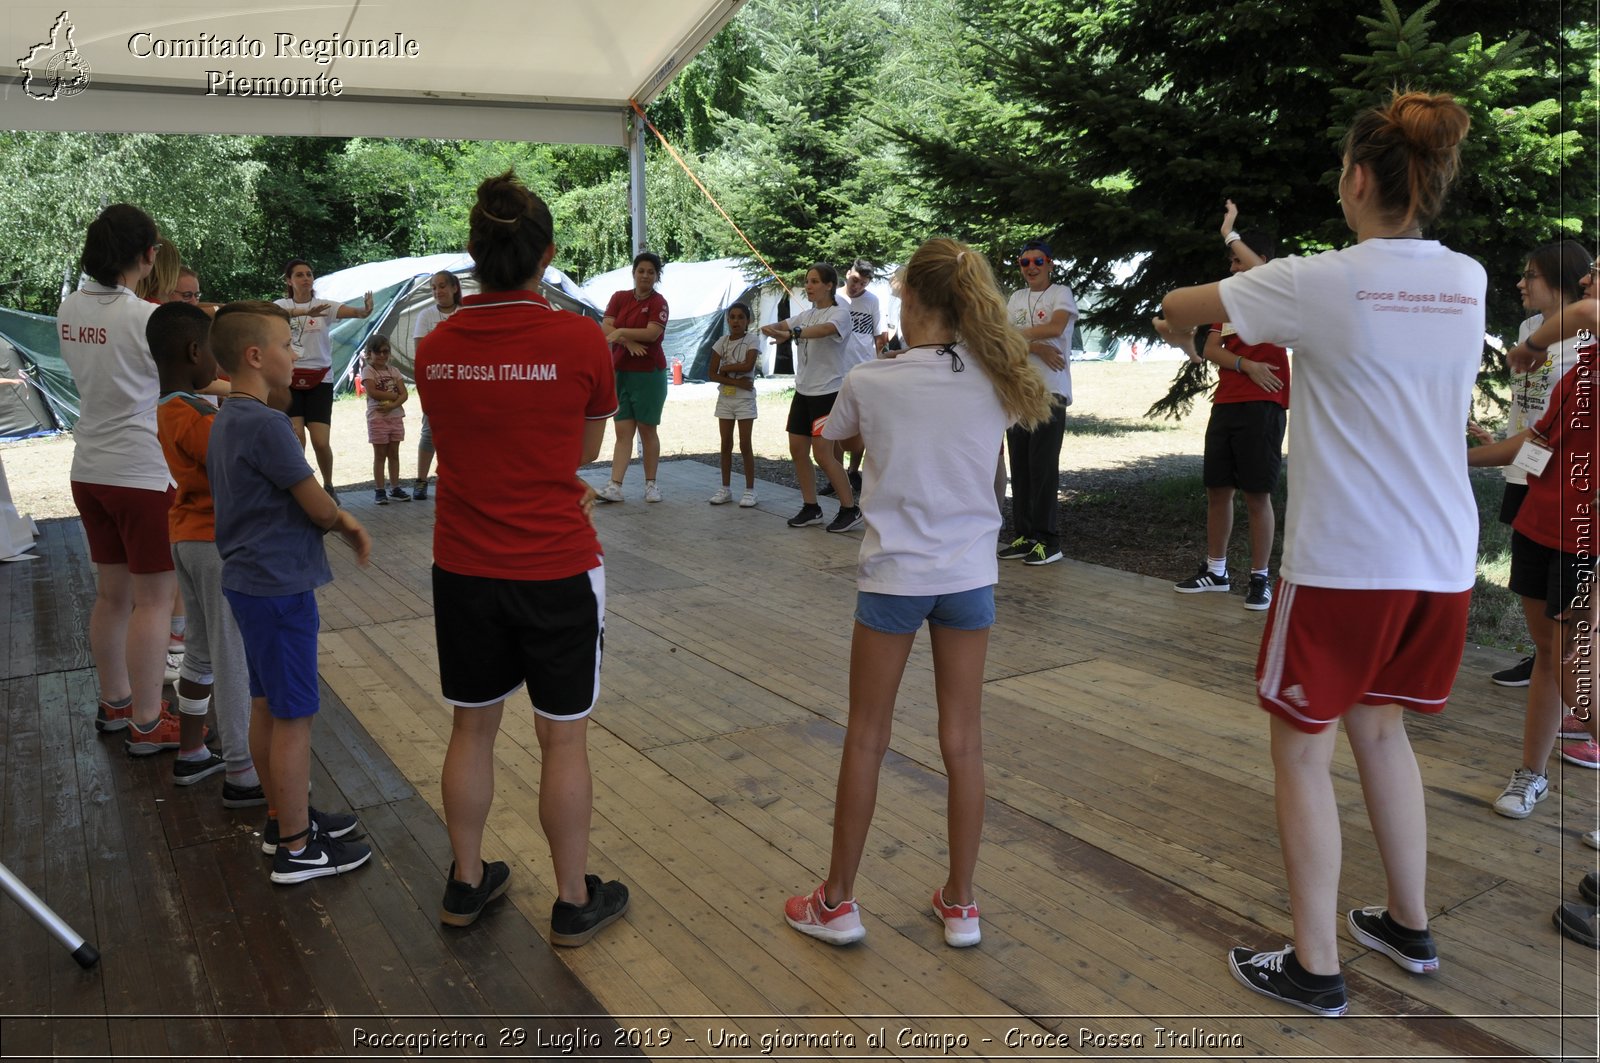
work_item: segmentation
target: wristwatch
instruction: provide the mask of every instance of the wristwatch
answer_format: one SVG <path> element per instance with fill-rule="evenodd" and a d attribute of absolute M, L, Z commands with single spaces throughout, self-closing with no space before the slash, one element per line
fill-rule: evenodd
<path fill-rule="evenodd" d="M 791 340 L 795 341 L 800 340 L 803 329 L 797 326 L 790 329 Z"/>

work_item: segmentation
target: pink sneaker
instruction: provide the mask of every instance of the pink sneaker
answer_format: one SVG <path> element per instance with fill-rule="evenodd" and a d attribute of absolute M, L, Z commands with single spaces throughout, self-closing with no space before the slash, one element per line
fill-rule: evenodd
<path fill-rule="evenodd" d="M 965 905 L 949 905 L 944 902 L 942 885 L 932 897 L 933 913 L 942 920 L 946 945 L 957 948 L 969 947 L 980 943 L 981 935 L 979 910 L 976 903 Z"/>
<path fill-rule="evenodd" d="M 1581 741 L 1589 740 L 1590 736 L 1580 719 L 1570 712 L 1565 714 L 1560 727 L 1559 738 Z"/>
<path fill-rule="evenodd" d="M 865 935 L 865 929 L 861 922 L 858 906 L 854 900 L 847 900 L 830 909 L 824 901 L 825 887 L 823 883 L 810 894 L 791 896 L 785 904 L 785 921 L 796 930 L 834 945 L 846 945 L 862 940 Z"/>
<path fill-rule="evenodd" d="M 1587 769 L 1600 769 L 1600 746 L 1591 740 L 1580 743 L 1570 743 L 1560 748 L 1560 757 L 1567 762 Z"/>

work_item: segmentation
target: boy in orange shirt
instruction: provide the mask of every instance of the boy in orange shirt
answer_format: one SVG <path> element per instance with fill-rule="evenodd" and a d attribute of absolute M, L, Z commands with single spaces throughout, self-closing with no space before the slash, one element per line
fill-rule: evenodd
<path fill-rule="evenodd" d="M 186 786 L 226 770 L 222 796 L 225 808 L 261 806 L 267 802 L 248 747 L 250 705 L 244 645 L 236 622 L 221 590 L 221 560 L 215 544 L 214 511 L 206 465 L 211 429 L 218 408 L 196 394 L 216 380 L 217 366 L 209 344 L 210 317 L 196 305 L 173 301 L 156 309 L 148 320 L 146 336 L 159 373 L 161 397 L 157 410 L 159 439 L 178 490 L 168 520 L 175 566 L 189 622 L 182 668 L 176 686 L 181 727 L 173 781 Z M 214 691 L 223 755 L 211 752 L 202 742 L 203 722 Z"/>

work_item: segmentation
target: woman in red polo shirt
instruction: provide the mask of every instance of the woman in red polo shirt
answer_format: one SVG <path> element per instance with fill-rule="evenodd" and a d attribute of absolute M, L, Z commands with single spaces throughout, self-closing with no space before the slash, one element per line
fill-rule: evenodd
<path fill-rule="evenodd" d="M 552 943 L 579 946 L 627 909 L 627 887 L 586 874 L 592 795 L 585 726 L 597 699 L 604 624 L 604 569 L 598 539 L 588 517 L 594 494 L 576 475 L 580 466 L 594 461 L 617 404 L 609 352 L 602 331 L 586 317 L 552 308 L 536 291 L 554 252 L 553 225 L 547 206 L 510 172 L 481 183 L 470 217 L 469 245 L 481 289 L 419 343 L 415 357 L 416 388 L 432 425 L 435 449 L 452 473 L 438 483 L 432 578 L 442 694 L 456 708 L 440 786 L 454 856 L 439 916 L 446 925 L 467 926 L 508 887 L 509 867 L 481 860 L 483 828 L 493 799 L 494 749 L 506 699 L 526 684 L 541 750 L 539 817 L 550 846 L 558 895 L 552 914 Z"/>

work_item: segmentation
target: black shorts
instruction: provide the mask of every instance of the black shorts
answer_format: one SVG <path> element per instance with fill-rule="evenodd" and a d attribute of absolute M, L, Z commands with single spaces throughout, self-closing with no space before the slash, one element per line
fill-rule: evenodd
<path fill-rule="evenodd" d="M 1282 444 L 1286 423 L 1286 410 L 1276 402 L 1252 401 L 1214 405 L 1206 430 L 1203 467 L 1203 482 L 1206 487 L 1233 487 L 1249 493 L 1271 492 L 1277 487 L 1282 463 Z"/>
<path fill-rule="evenodd" d="M 605 583 L 603 565 L 570 578 L 542 581 L 495 579 L 455 574 L 432 566 L 436 632 L 442 691 L 445 700 L 459 707 L 480 707 L 500 702 L 526 683 L 536 713 L 555 720 L 587 717 L 597 701 L 603 648 Z"/>
<path fill-rule="evenodd" d="M 1509 589 L 1521 597 L 1546 601 L 1546 617 L 1554 619 L 1569 609 L 1586 609 L 1589 605 L 1595 574 L 1595 560 L 1593 556 L 1583 556 L 1562 552 L 1537 543 L 1514 530 L 1511 539 L 1511 563 Z"/>
<path fill-rule="evenodd" d="M 288 414 L 291 418 L 301 418 L 307 423 L 331 424 L 334 394 L 333 382 L 326 381 L 313 388 L 305 390 L 290 389 L 290 403 Z"/>
<path fill-rule="evenodd" d="M 837 392 L 822 395 L 808 396 L 796 392 L 792 400 L 785 429 L 789 434 L 818 438 L 822 436 L 823 428 L 837 398 Z"/>
<path fill-rule="evenodd" d="M 1528 485 L 1524 483 L 1515 483 L 1507 481 L 1505 485 L 1498 518 L 1501 523 L 1508 525 L 1512 525 L 1523 501 L 1528 492 Z"/>

